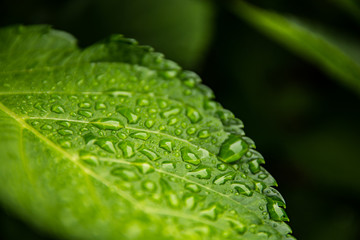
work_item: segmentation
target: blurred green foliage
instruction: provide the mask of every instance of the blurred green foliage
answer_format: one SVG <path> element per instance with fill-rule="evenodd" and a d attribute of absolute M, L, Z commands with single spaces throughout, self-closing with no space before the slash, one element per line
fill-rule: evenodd
<path fill-rule="evenodd" d="M 83 46 L 90 44 L 112 33 L 121 33 L 139 40 L 141 44 L 149 44 L 187 68 L 193 69 L 201 75 L 205 84 L 213 89 L 218 101 L 244 121 L 246 134 L 254 139 L 267 162 L 266 168 L 278 179 L 280 191 L 287 201 L 287 210 L 295 236 L 300 239 L 332 239 L 353 240 L 360 239 L 360 180 L 358 172 L 360 168 L 360 122 L 359 99 L 360 25 L 360 3 L 355 0 L 332 0 L 318 1 L 254 0 L 239 10 L 240 0 L 231 1 L 189 0 L 153 0 L 119 1 L 103 0 L 45 1 L 5 0 L 0 5 L 0 25 L 48 23 L 74 34 Z M 35 232 L 14 217 L 3 211 L 0 226 L 6 240 L 20 238 L 19 228 L 24 230 L 26 239 L 48 239 L 41 234 Z"/>

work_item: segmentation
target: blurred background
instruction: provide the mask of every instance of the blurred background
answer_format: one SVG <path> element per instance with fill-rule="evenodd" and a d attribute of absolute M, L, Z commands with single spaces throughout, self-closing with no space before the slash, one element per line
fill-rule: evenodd
<path fill-rule="evenodd" d="M 202 78 L 204 83 L 213 89 L 217 100 L 244 122 L 246 134 L 253 139 L 267 162 L 265 167 L 278 181 L 280 191 L 287 201 L 287 210 L 295 236 L 299 239 L 332 239 L 353 240 L 360 239 L 360 29 L 360 3 L 355 0 L 294 1 L 282 0 L 269 0 L 247 1 L 251 6 L 240 1 L 178 0 L 71 0 L 66 1 L 54 0 L 3 0 L 0 4 L 0 25 L 49 23 L 55 28 L 70 32 L 79 39 L 79 45 L 85 47 L 113 33 L 120 33 L 136 39 L 143 45 L 150 45 L 185 68 L 196 71 Z M 26 224 L 2 209 L 0 213 L 0 231 L 3 239 L 28 239 L 47 240 L 56 238 L 34 230 Z"/>

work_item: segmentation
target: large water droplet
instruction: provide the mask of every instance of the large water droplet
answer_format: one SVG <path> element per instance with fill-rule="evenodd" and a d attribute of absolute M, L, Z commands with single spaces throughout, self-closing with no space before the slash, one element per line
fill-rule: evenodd
<path fill-rule="evenodd" d="M 79 110 L 78 113 L 79 115 L 89 118 L 93 116 L 93 113 L 89 111 L 83 110 Z"/>
<path fill-rule="evenodd" d="M 250 171 L 254 174 L 255 174 L 259 172 L 260 172 L 261 168 L 260 169 L 260 164 L 264 164 L 265 163 L 264 159 L 254 159 L 248 162 L 248 163 Z"/>
<path fill-rule="evenodd" d="M 201 114 L 194 108 L 188 106 L 186 109 L 186 115 L 190 120 L 192 123 L 196 123 L 199 122 L 202 118 Z"/>
<path fill-rule="evenodd" d="M 226 173 L 216 176 L 213 182 L 214 183 L 218 185 L 222 185 L 226 183 L 227 181 L 232 180 L 235 178 L 236 173 L 234 172 L 229 172 L 227 173 Z"/>
<path fill-rule="evenodd" d="M 97 119 L 92 122 L 92 124 L 96 127 L 100 129 L 107 130 L 118 130 L 124 127 L 124 126 L 119 120 L 112 118 L 100 118 L 102 119 Z"/>
<path fill-rule="evenodd" d="M 118 168 L 114 168 L 111 172 L 112 175 L 120 177 L 124 180 L 127 181 L 135 181 L 140 179 L 136 172 L 131 169 L 119 167 Z"/>
<path fill-rule="evenodd" d="M 207 130 L 201 130 L 200 132 L 199 130 L 198 137 L 203 139 L 205 138 L 208 138 L 210 136 L 210 132 Z"/>
<path fill-rule="evenodd" d="M 246 184 L 239 182 L 233 182 L 235 183 L 231 184 L 231 187 L 235 189 L 238 193 L 246 196 L 252 196 L 253 192 Z"/>
<path fill-rule="evenodd" d="M 211 172 L 210 168 L 201 167 L 201 168 L 195 170 L 187 173 L 187 175 L 196 177 L 200 179 L 210 179 L 211 177 Z"/>
<path fill-rule="evenodd" d="M 161 167 L 164 169 L 171 170 L 175 169 L 175 163 L 170 161 L 165 161 L 161 163 Z"/>
<path fill-rule="evenodd" d="M 194 196 L 192 195 L 185 195 L 183 199 L 184 204 L 187 209 L 194 209 L 196 205 L 196 200 Z"/>
<path fill-rule="evenodd" d="M 97 139 L 95 142 L 95 144 L 104 150 L 110 153 L 115 153 L 116 151 L 115 146 L 114 148 L 114 143 L 118 142 L 117 141 L 117 138 L 113 137 L 105 137 L 103 138 Z"/>
<path fill-rule="evenodd" d="M 145 132 L 133 132 L 135 133 L 131 133 L 130 136 L 133 138 L 143 140 L 147 140 L 150 136 L 151 135 Z"/>
<path fill-rule="evenodd" d="M 128 123 L 134 123 L 134 124 L 138 122 L 140 118 L 140 117 L 130 110 L 131 109 L 121 108 L 120 106 L 118 107 L 117 108 L 117 112 L 118 112 L 125 117 L 128 121 Z"/>
<path fill-rule="evenodd" d="M 172 108 L 168 110 L 161 112 L 160 115 L 164 118 L 168 118 L 172 116 L 174 116 L 180 113 L 181 111 L 181 109 L 177 107 L 173 108 Z"/>
<path fill-rule="evenodd" d="M 279 205 L 277 201 L 273 201 L 269 198 L 268 197 L 267 209 L 269 213 L 271 219 L 275 220 L 276 221 L 289 221 L 289 219 L 284 209 L 280 206 Z"/>
<path fill-rule="evenodd" d="M 133 143 L 128 141 L 123 141 L 118 144 L 119 147 L 122 151 L 125 158 L 129 158 L 135 155 L 135 148 Z"/>
<path fill-rule="evenodd" d="M 54 105 L 51 107 L 51 111 L 58 114 L 62 114 L 65 113 L 65 110 L 63 106 L 59 105 Z"/>
<path fill-rule="evenodd" d="M 170 153 L 171 151 L 172 153 L 173 145 L 174 145 L 172 141 L 168 139 L 162 139 L 159 143 L 159 147 L 165 150 Z"/>
<path fill-rule="evenodd" d="M 196 133 L 197 129 L 194 127 L 189 127 L 186 132 L 187 134 L 192 135 Z"/>
<path fill-rule="evenodd" d="M 220 149 L 218 156 L 219 159 L 224 162 L 233 162 L 240 159 L 248 150 L 248 146 L 246 142 L 240 137 L 236 135 L 231 134 L 223 143 Z"/>
<path fill-rule="evenodd" d="M 185 189 L 189 190 L 194 193 L 196 193 L 200 192 L 201 189 L 200 188 L 198 185 L 192 183 L 188 183 L 186 184 L 185 185 Z"/>
<path fill-rule="evenodd" d="M 147 157 L 149 158 L 147 159 L 154 161 L 160 159 L 160 157 L 153 151 L 149 149 L 145 148 L 139 151 L 146 156 Z"/>
<path fill-rule="evenodd" d="M 199 157 L 188 148 L 187 147 L 183 147 L 182 149 L 181 147 L 181 153 L 183 161 L 188 162 L 186 163 L 190 163 L 194 165 L 199 165 L 201 161 L 200 161 Z"/>

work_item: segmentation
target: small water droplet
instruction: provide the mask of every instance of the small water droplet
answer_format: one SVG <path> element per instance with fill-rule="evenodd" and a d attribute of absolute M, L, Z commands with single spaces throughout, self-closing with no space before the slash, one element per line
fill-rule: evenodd
<path fill-rule="evenodd" d="M 172 152 L 173 147 L 174 143 L 171 140 L 167 139 L 162 139 L 159 143 L 159 147 L 165 150 L 170 153 L 171 152 Z"/>
<path fill-rule="evenodd" d="M 222 163 L 217 165 L 217 169 L 219 169 L 221 171 L 225 171 L 227 169 L 227 165 Z"/>
<path fill-rule="evenodd" d="M 150 164 L 146 162 L 142 162 L 138 161 L 140 162 L 136 162 L 136 167 L 138 168 L 139 172 L 141 172 L 143 174 L 147 174 L 155 171 L 154 167 Z"/>
<path fill-rule="evenodd" d="M 106 104 L 101 102 L 97 102 L 95 106 L 95 109 L 98 110 L 105 110 L 107 108 Z"/>
<path fill-rule="evenodd" d="M 164 169 L 172 170 L 175 169 L 175 163 L 174 163 L 170 161 L 165 161 L 161 163 L 161 167 Z"/>
<path fill-rule="evenodd" d="M 57 124 L 64 127 L 69 128 L 71 125 L 71 123 L 66 121 L 58 121 Z"/>
<path fill-rule="evenodd" d="M 220 149 L 218 156 L 219 159 L 224 162 L 233 162 L 240 159 L 248 150 L 248 146 L 246 142 L 240 137 L 236 135 L 231 134 L 223 143 Z"/>
<path fill-rule="evenodd" d="M 35 104 L 34 103 L 34 108 L 35 108 L 41 111 L 42 112 L 46 112 L 46 110 L 43 105 L 42 103 L 38 102 Z"/>
<path fill-rule="evenodd" d="M 217 208 L 220 208 L 216 205 L 218 204 L 213 204 L 211 205 L 207 208 L 201 211 L 200 214 L 200 215 L 209 219 L 213 221 L 217 220 L 218 216 L 219 212 L 220 214 L 220 209 Z"/>
<path fill-rule="evenodd" d="M 181 109 L 177 107 L 173 107 L 175 108 L 172 108 L 168 110 L 161 112 L 160 115 L 164 118 L 168 118 L 172 116 L 174 116 L 180 113 L 181 111 Z"/>
<path fill-rule="evenodd" d="M 268 176 L 268 174 L 264 173 L 261 174 L 260 175 L 259 173 L 258 178 L 263 180 L 267 178 Z"/>
<path fill-rule="evenodd" d="M 200 167 L 202 168 L 199 168 L 193 171 L 187 173 L 187 175 L 196 177 L 200 179 L 210 179 L 211 177 L 211 172 L 210 168 Z"/>
<path fill-rule="evenodd" d="M 54 105 L 51 107 L 51 111 L 58 114 L 62 114 L 65 113 L 65 110 L 63 106 L 59 105 Z"/>
<path fill-rule="evenodd" d="M 118 112 L 125 117 L 128 121 L 128 123 L 132 123 L 136 124 L 139 121 L 140 117 L 130 110 L 131 109 L 117 107 L 117 112 Z"/>
<path fill-rule="evenodd" d="M 111 136 L 112 137 L 106 137 L 98 139 L 95 141 L 95 145 L 99 146 L 101 148 L 106 151 L 110 153 L 115 153 L 116 151 L 114 144 L 118 141 L 117 140 L 115 137 Z"/>
<path fill-rule="evenodd" d="M 71 148 L 72 144 L 71 142 L 63 139 L 59 140 L 59 143 L 62 148 Z"/>
<path fill-rule="evenodd" d="M 182 132 L 182 130 L 180 129 L 176 129 L 175 131 L 175 135 L 179 136 Z"/>
<path fill-rule="evenodd" d="M 119 147 L 122 151 L 125 158 L 129 158 L 135 155 L 135 148 L 133 143 L 128 141 L 123 141 L 118 144 Z"/>
<path fill-rule="evenodd" d="M 168 123 L 167 124 L 171 126 L 175 125 L 179 120 L 179 119 L 174 117 L 174 118 L 169 119 Z"/>
<path fill-rule="evenodd" d="M 164 107 L 165 109 L 168 105 L 167 101 L 160 99 L 158 101 L 157 99 L 158 106 L 163 109 Z"/>
<path fill-rule="evenodd" d="M 166 194 L 166 198 L 168 203 L 171 207 L 175 208 L 179 207 L 180 203 L 178 196 L 177 197 L 176 193 L 172 192 L 169 192 Z"/>
<path fill-rule="evenodd" d="M 118 119 L 110 118 L 100 118 L 102 119 L 97 119 L 92 122 L 93 125 L 98 128 L 104 130 L 118 130 L 124 127 L 124 126 Z"/>
<path fill-rule="evenodd" d="M 191 128 L 188 128 L 186 132 L 187 134 L 192 135 L 196 133 L 197 129 L 193 127 L 189 127 Z"/>
<path fill-rule="evenodd" d="M 239 182 L 235 182 L 231 184 L 231 187 L 235 189 L 238 193 L 246 196 L 252 196 L 253 192 L 246 184 Z"/>
<path fill-rule="evenodd" d="M 44 124 L 41 128 L 43 130 L 51 130 L 54 128 L 52 126 L 48 124 Z"/>
<path fill-rule="evenodd" d="M 89 118 L 93 116 L 93 113 L 89 111 L 83 110 L 79 110 L 78 113 L 79 115 Z"/>
<path fill-rule="evenodd" d="M 278 202 L 272 200 L 268 198 L 267 209 L 269 213 L 271 219 L 275 220 L 276 221 L 289 221 L 289 219 L 284 209 L 280 206 L 279 206 Z"/>
<path fill-rule="evenodd" d="M 153 151 L 149 149 L 145 148 L 139 151 L 141 152 L 141 153 L 145 155 L 148 159 L 154 161 L 160 159 L 160 157 Z"/>
<path fill-rule="evenodd" d="M 133 132 L 135 133 L 131 133 L 130 136 L 133 138 L 143 140 L 147 140 L 150 136 L 151 135 L 145 132 Z"/>
<path fill-rule="evenodd" d="M 248 162 L 248 163 L 250 171 L 254 174 L 258 173 L 259 171 L 260 173 L 261 167 L 260 169 L 260 164 L 264 164 L 266 162 L 262 159 L 254 159 Z"/>
<path fill-rule="evenodd" d="M 157 188 L 155 183 L 153 181 L 147 180 L 143 182 L 142 181 L 142 186 L 144 190 L 152 192 L 154 192 L 156 189 Z"/>
<path fill-rule="evenodd" d="M 142 98 L 143 99 L 138 99 L 137 101 L 137 105 L 142 106 L 146 106 L 150 105 L 150 101 L 148 99 Z"/>
<path fill-rule="evenodd" d="M 201 161 L 200 161 L 199 157 L 188 148 L 187 147 L 183 147 L 182 149 L 181 147 L 181 154 L 183 161 L 188 162 L 186 163 L 190 163 L 194 165 L 199 165 Z"/>
<path fill-rule="evenodd" d="M 192 183 L 188 183 L 186 184 L 185 185 L 185 189 L 189 190 L 194 193 L 196 193 L 200 192 L 201 189 L 200 188 L 198 185 Z"/>
<path fill-rule="evenodd" d="M 192 123 L 196 123 L 200 121 L 202 118 L 201 114 L 195 109 L 196 108 L 190 107 L 188 106 L 186 109 L 186 115 L 190 120 Z"/>
<path fill-rule="evenodd" d="M 205 138 L 208 138 L 210 136 L 210 132 L 207 130 L 201 130 L 200 132 L 199 130 L 198 137 L 203 139 Z"/>
<path fill-rule="evenodd" d="M 196 200 L 194 196 L 192 195 L 185 195 L 183 199 L 184 204 L 187 209 L 194 209 L 196 205 Z"/>
<path fill-rule="evenodd" d="M 70 129 L 62 129 L 58 130 L 58 133 L 63 136 L 69 136 L 74 134 L 74 132 Z"/>
<path fill-rule="evenodd" d="M 80 102 L 78 106 L 81 108 L 90 108 L 91 107 L 91 103 L 87 102 L 82 102 L 81 104 Z"/>
<path fill-rule="evenodd" d="M 227 181 L 232 180 L 235 178 L 236 173 L 234 172 L 230 172 L 226 173 L 216 176 L 213 182 L 214 184 L 221 185 L 225 184 Z"/>
<path fill-rule="evenodd" d="M 80 151 L 79 154 L 80 160 L 89 165 L 93 166 L 97 166 L 99 163 L 97 157 L 89 152 L 85 151 Z"/>
<path fill-rule="evenodd" d="M 148 128 L 150 128 L 154 125 L 155 121 L 150 119 L 149 119 L 145 121 L 145 126 Z"/>
<path fill-rule="evenodd" d="M 136 172 L 131 169 L 120 167 L 116 168 L 114 168 L 111 172 L 112 175 L 120 177 L 124 180 L 127 181 L 135 181 L 140 179 Z"/>

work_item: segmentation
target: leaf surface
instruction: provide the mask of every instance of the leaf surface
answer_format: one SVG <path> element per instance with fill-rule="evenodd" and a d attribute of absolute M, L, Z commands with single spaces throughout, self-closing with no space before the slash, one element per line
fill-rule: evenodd
<path fill-rule="evenodd" d="M 3 204 L 37 227 L 65 238 L 74 239 L 283 239 L 293 239 L 290 229 L 286 223 L 285 203 L 279 192 L 272 187 L 276 185 L 275 179 L 260 165 L 265 162 L 251 139 L 244 135 L 242 122 L 212 99 L 214 93 L 201 83 L 199 77 L 195 73 L 184 71 L 175 63 L 164 58 L 149 47 L 137 45 L 136 41 L 117 35 L 83 50 L 76 47 L 76 40 L 68 34 L 42 25 L 6 27 L 0 30 L 0 158 L 2 163 L 0 169 L 0 198 Z"/>

